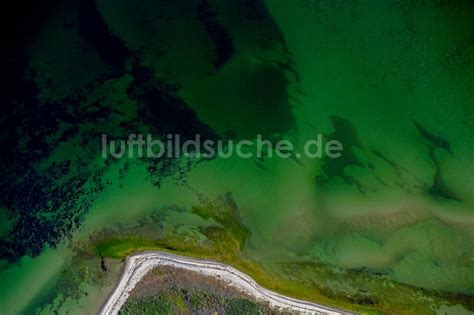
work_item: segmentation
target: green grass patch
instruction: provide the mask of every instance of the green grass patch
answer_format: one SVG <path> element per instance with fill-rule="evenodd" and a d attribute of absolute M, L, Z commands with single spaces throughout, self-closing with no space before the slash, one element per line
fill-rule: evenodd
<path fill-rule="evenodd" d="M 150 315 L 156 314 L 171 315 L 173 314 L 173 303 L 167 299 L 163 297 L 159 296 L 160 297 L 149 297 L 151 298 L 136 300 L 138 299 L 128 299 L 127 301 L 118 314 L 129 315 L 139 315 L 143 314 Z"/>

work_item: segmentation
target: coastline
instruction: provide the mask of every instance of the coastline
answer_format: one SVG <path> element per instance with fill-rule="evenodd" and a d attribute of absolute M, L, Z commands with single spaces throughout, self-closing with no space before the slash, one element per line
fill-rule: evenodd
<path fill-rule="evenodd" d="M 302 314 L 328 314 L 332 315 L 348 313 L 318 304 L 288 297 L 264 288 L 259 285 L 249 276 L 230 266 L 214 261 L 198 259 L 176 255 L 159 251 L 149 251 L 126 257 L 124 269 L 119 281 L 115 288 L 102 307 L 98 314 L 105 315 L 117 314 L 128 298 L 130 293 L 139 281 L 150 271 L 156 267 L 161 266 L 171 266 L 178 269 L 183 269 L 199 273 L 204 275 L 217 277 L 228 285 L 232 286 L 248 294 L 257 300 L 266 302 L 271 306 L 276 308 L 285 309 Z"/>

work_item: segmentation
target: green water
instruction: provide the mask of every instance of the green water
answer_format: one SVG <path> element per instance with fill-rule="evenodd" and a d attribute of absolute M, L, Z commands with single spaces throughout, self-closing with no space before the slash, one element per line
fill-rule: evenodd
<path fill-rule="evenodd" d="M 246 11 L 231 2 L 210 1 L 218 14 L 219 20 L 234 39 L 234 54 L 217 71 L 210 61 L 214 53 L 210 39 L 195 18 L 195 2 L 181 1 L 161 7 L 156 1 L 131 2 L 99 0 L 97 6 L 110 31 L 137 55 L 140 64 L 154 71 L 155 78 L 177 86 L 177 93 L 205 124 L 222 137 L 230 131 L 238 138 L 253 138 L 259 133 L 269 137 L 290 139 L 300 153 L 306 141 L 320 134 L 340 140 L 345 147 L 341 159 L 266 159 L 260 161 L 235 157 L 195 163 L 187 172 L 184 184 L 177 174 L 163 178 L 157 187 L 144 160 L 122 160 L 105 168 L 101 175 L 107 185 L 94 199 L 80 226 L 72 230 L 72 244 L 86 242 L 91 234 L 106 229 L 122 231 L 139 226 L 152 215 L 165 214 L 160 226 L 140 232 L 147 236 L 173 231 L 185 238 L 206 239 L 199 227 L 220 225 L 192 213 L 191 209 L 201 203 L 201 196 L 211 199 L 230 192 L 238 208 L 242 224 L 251 232 L 244 254 L 260 262 L 310 260 L 349 270 L 366 269 L 401 283 L 432 290 L 470 295 L 474 294 L 474 49 L 472 34 L 474 27 L 474 6 L 467 1 L 410 3 L 401 1 L 266 1 L 266 15 L 243 24 L 233 13 Z M 96 83 L 105 68 L 97 53 L 72 31 L 60 27 L 64 16 L 74 19 L 75 12 L 62 9 L 38 34 L 30 49 L 30 64 L 38 73 L 35 78 L 42 100 L 55 100 L 84 88 L 85 99 L 97 100 L 121 112 L 98 125 L 84 123 L 79 129 L 121 134 L 115 128 L 118 123 L 136 115 L 136 100 L 130 100 L 125 92 L 133 79 L 128 75 Z M 52 284 L 75 247 L 62 245 L 55 249 L 48 248 L 36 258 L 26 258 L 0 271 L 0 314 L 16 313 L 40 302 L 42 290 Z M 91 170 L 104 167 L 97 143 L 79 151 L 73 143 L 81 144 L 77 138 L 59 144 L 42 165 L 68 158 L 87 153 Z M 10 219 L 0 225 L 1 236 L 5 234 L 13 223 Z M 79 313 L 85 308 L 70 302 L 65 307 Z M 55 45 L 62 47 L 63 55 L 54 54 Z M 461 312 L 461 306 L 453 306 L 452 313 Z M 182 161 L 178 169 L 184 169 L 187 161 Z"/>

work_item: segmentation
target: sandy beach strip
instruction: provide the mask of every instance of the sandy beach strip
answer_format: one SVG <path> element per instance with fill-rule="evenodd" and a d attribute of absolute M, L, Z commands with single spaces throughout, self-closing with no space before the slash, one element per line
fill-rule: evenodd
<path fill-rule="evenodd" d="M 321 305 L 288 297 L 266 289 L 257 284 L 252 278 L 232 267 L 218 262 L 191 258 L 158 251 L 149 251 L 127 257 L 126 260 L 124 270 L 118 284 L 103 306 L 99 314 L 104 315 L 117 314 L 126 301 L 136 284 L 151 270 L 160 266 L 168 266 L 189 271 L 196 272 L 202 275 L 212 276 L 217 278 L 227 284 L 248 294 L 253 297 L 258 301 L 266 302 L 271 306 L 280 309 L 302 314 L 349 314 L 344 312 Z"/>

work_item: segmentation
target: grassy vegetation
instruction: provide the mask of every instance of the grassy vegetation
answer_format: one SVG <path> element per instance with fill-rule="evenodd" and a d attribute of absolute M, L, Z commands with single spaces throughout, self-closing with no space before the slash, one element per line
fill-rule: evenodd
<path fill-rule="evenodd" d="M 172 302 L 161 296 L 156 297 L 152 297 L 145 300 L 141 300 L 131 299 L 127 300 L 127 302 L 120 311 L 120 314 L 127 315 L 152 315 L 157 314 L 170 315 L 174 314 L 172 305 L 173 306 Z"/>
<path fill-rule="evenodd" d="M 146 289 L 132 295 L 121 309 L 120 314 L 128 314 L 126 315 L 139 314 L 214 314 L 237 315 L 259 315 L 282 314 L 284 313 L 273 309 L 268 306 L 242 296 L 238 291 L 228 291 L 224 292 L 221 287 L 210 284 L 206 285 L 201 284 L 196 287 L 195 285 L 187 286 L 187 283 L 168 279 L 168 283 L 160 283 L 160 292 L 151 293 Z"/>
<path fill-rule="evenodd" d="M 160 296 L 143 299 L 137 299 L 133 298 L 128 300 L 126 304 L 122 308 L 119 314 L 124 315 L 148 315 L 161 314 L 165 315 L 170 314 L 188 314 L 199 311 L 202 313 L 206 313 L 207 307 L 209 306 L 206 300 L 200 300 L 200 303 L 196 303 L 188 308 L 187 306 L 178 306 L 172 298 L 160 295 Z M 220 300 L 220 305 L 212 304 L 216 307 L 224 310 L 225 314 L 230 315 L 254 315 L 277 314 L 277 312 L 261 306 L 255 302 L 247 299 L 239 298 L 232 299 Z M 205 298 L 207 297 L 200 296 L 200 298 Z M 198 301 L 195 298 L 194 301 Z"/>
<path fill-rule="evenodd" d="M 263 313 L 260 308 L 255 302 L 245 299 L 233 299 L 231 300 L 230 300 L 226 308 L 227 313 L 230 315 L 244 315 L 263 314 Z"/>

